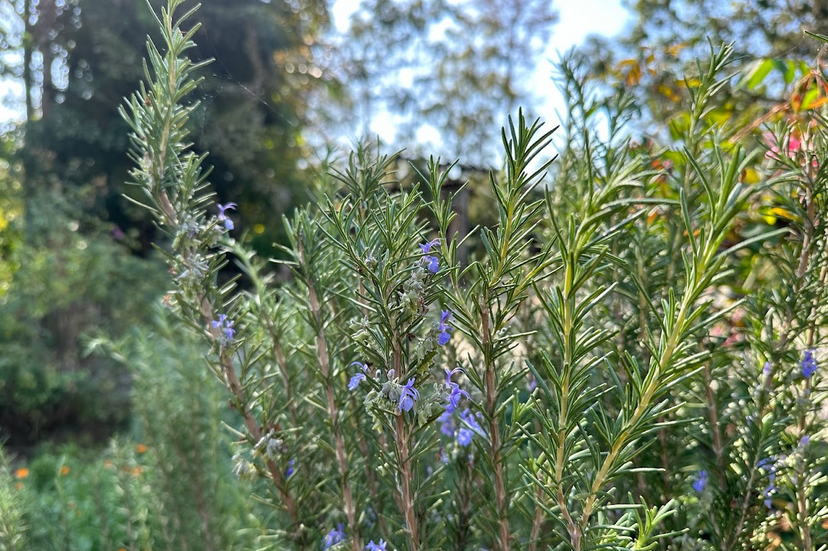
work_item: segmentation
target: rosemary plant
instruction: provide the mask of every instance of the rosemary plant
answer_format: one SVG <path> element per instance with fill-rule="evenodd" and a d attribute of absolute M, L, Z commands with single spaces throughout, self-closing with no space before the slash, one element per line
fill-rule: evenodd
<path fill-rule="evenodd" d="M 819 365 L 825 333 L 826 234 L 826 119 L 814 109 L 776 127 L 768 146 L 715 119 L 715 108 L 730 84 L 731 48 L 717 49 L 687 82 L 689 109 L 660 147 L 635 143 L 627 126 L 636 102 L 622 91 L 605 98 L 590 88 L 574 57 L 560 64 L 560 80 L 571 101 L 558 165 L 547 150 L 556 135 L 520 114 L 502 133 L 505 161 L 478 193 L 489 199 L 496 221 L 462 236 L 452 229 L 458 190 L 447 192 L 448 166 L 433 158 L 412 185 L 399 183 L 400 160 L 365 143 L 315 182 L 312 201 L 284 221 L 287 239 L 280 262 L 261 260 L 236 239 L 233 204 L 213 205 L 202 157 L 189 151 L 187 124 L 198 69 L 185 56 L 198 25 L 183 29 L 197 8 L 176 17 L 183 0 L 170 0 L 158 19 L 164 42 L 162 50 L 149 41 L 146 81 L 121 111 L 132 127 L 134 179 L 168 241 L 162 246 L 175 278 L 165 304 L 203 340 L 207 363 L 223 385 L 244 430 L 235 433 L 237 475 L 265 480 L 268 491 L 253 497 L 275 509 L 267 539 L 278 549 L 556 549 L 743 549 L 763 547 L 785 525 L 793 531 L 789 548 L 816 549 L 824 544 L 821 405 L 825 395 Z M 241 289 L 223 274 L 232 258 L 244 283 Z"/>

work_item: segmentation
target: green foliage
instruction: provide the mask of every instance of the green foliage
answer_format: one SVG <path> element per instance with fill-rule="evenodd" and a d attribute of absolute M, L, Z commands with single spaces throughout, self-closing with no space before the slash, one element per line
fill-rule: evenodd
<path fill-rule="evenodd" d="M 242 422 L 234 471 L 267 489 L 256 497 L 273 508 L 269 533 L 282 549 L 375 548 L 384 539 L 395 549 L 560 549 L 751 548 L 787 525 L 793 534 L 780 544 L 786 549 L 820 549 L 824 544 L 824 459 L 823 378 L 819 369 L 827 319 L 822 294 L 828 269 L 825 217 L 827 124 L 822 112 L 809 108 L 773 130 L 765 153 L 753 143 L 753 127 L 734 126 L 718 114 L 719 96 L 731 92 L 733 48 L 716 49 L 684 84 L 689 109 L 677 116 L 662 146 L 633 144 L 624 128 L 637 108 L 635 96 L 621 92 L 605 98 L 591 87 L 575 57 L 560 64 L 562 87 L 571 97 L 562 160 L 549 186 L 542 153 L 553 137 L 521 114 L 503 130 L 504 164 L 488 178 L 493 223 L 463 235 L 452 230 L 458 189 L 445 189 L 450 168 L 433 159 L 412 184 L 401 184 L 394 173 L 396 159 L 364 145 L 318 180 L 314 201 L 286 221 L 285 262 L 294 278 L 279 282 L 269 266 L 232 239 L 223 207 L 214 216 L 203 156 L 190 150 L 186 122 L 198 107 L 185 100 L 198 87 L 197 65 L 186 56 L 200 27 L 181 28 L 196 10 L 176 16 L 181 0 L 171 0 L 158 18 L 165 48 L 150 43 L 146 80 L 121 112 L 132 128 L 133 180 L 170 243 L 165 253 L 176 283 L 168 304 L 209 350 L 206 361 Z M 242 292 L 218 275 L 233 255 L 251 284 Z M 474 240 L 467 265 L 457 251 Z"/>
<path fill-rule="evenodd" d="M 24 518 L 25 501 L 19 490 L 19 483 L 15 484 L 11 469 L 7 457 L 0 447 L 0 551 L 23 551 L 29 549 L 27 538 L 28 526 Z"/>
<path fill-rule="evenodd" d="M 14 445 L 24 445 L 50 434 L 54 436 L 63 431 L 79 430 L 99 439 L 107 437 L 113 426 L 124 425 L 129 409 L 122 404 L 127 392 L 123 375 L 110 360 L 83 356 L 82 339 L 105 328 L 115 338 L 132 325 L 148 317 L 150 304 L 159 299 L 163 273 L 159 263 L 134 257 L 123 244 L 89 229 L 93 223 L 80 210 L 84 197 L 71 194 L 69 199 L 58 196 L 31 198 L 25 215 L 14 220 L 7 233 L 25 231 L 26 239 L 15 246 L 7 261 L 18 268 L 13 274 L 8 293 L 0 297 L 0 346 L 4 350 L 0 360 L 0 425 Z"/>
<path fill-rule="evenodd" d="M 4 0 L 0 8 L 5 23 L 0 27 L 0 74 L 18 81 L 24 93 L 21 105 L 12 106 L 26 116 L 13 158 L 25 167 L 25 196 L 79 187 L 91 192 L 84 209 L 132 237 L 131 248 L 145 255 L 151 252 L 153 229 L 144 212 L 123 198 L 122 184 L 129 170 L 127 125 L 114 114 L 120 101 L 141 77 L 146 36 L 155 32 L 151 11 L 162 2 L 93 0 L 46 1 Z M 206 100 L 190 122 L 198 149 L 211 151 L 222 194 L 236 198 L 256 246 L 268 251 L 280 228 L 271 228 L 273 235 L 254 230 L 274 213 L 287 212 L 294 202 L 305 201 L 303 169 L 297 165 L 308 153 L 304 132 L 313 114 L 310 105 L 313 96 L 335 85 L 330 72 L 320 69 L 325 59 L 318 40 L 329 24 L 327 3 L 320 0 L 263 2 L 259 0 L 210 0 L 199 14 L 208 27 L 196 37 L 198 58 L 217 58 L 198 95 Z"/>
<path fill-rule="evenodd" d="M 72 550 L 151 549 L 170 550 L 191 549 L 218 550 L 251 549 L 259 532 L 257 516 L 262 511 L 242 498 L 252 486 L 238 483 L 231 471 L 231 453 L 223 420 L 229 418 L 216 381 L 204 370 L 192 338 L 171 328 L 159 310 L 152 332 L 137 329 L 118 343 L 97 341 L 115 360 L 125 362 L 133 379 L 132 399 L 135 422 L 133 436 L 114 438 L 105 450 L 69 445 L 51 449 L 43 448 L 27 463 L 17 462 L 14 469 L 4 462 L 0 486 L 0 541 L 4 549 Z M 164 344 L 175 340 L 175 347 Z"/>

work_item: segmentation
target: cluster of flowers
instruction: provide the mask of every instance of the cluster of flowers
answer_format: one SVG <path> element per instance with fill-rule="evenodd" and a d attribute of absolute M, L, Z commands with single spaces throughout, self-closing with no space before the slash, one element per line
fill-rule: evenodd
<path fill-rule="evenodd" d="M 805 350 L 803 354 L 803 358 L 800 363 L 801 371 L 801 376 L 805 379 L 810 379 L 816 371 L 818 367 L 815 355 L 815 350 L 811 349 L 812 350 Z M 771 363 L 767 360 L 763 366 L 763 374 L 765 378 L 772 376 L 773 372 Z M 764 389 L 760 385 L 759 390 Z"/>
<path fill-rule="evenodd" d="M 180 290 L 187 296 L 194 299 L 200 291 L 205 277 L 210 268 L 207 259 L 198 252 L 194 252 L 183 260 L 184 264 L 176 277 Z M 199 240 L 205 240 L 210 244 L 214 244 L 221 234 L 221 230 L 213 223 L 202 225 L 194 217 L 187 217 L 181 222 L 176 238 L 176 247 L 180 247 L 182 240 L 193 240 L 197 235 Z M 213 333 L 221 348 L 226 348 L 232 345 L 235 341 L 236 332 L 233 321 L 224 314 L 220 314 L 219 319 L 211 321 L 211 326 L 219 331 Z M 226 211 L 235 209 L 236 203 L 229 203 L 225 205 L 217 204 L 218 214 L 215 219 L 223 225 L 225 230 L 229 231 L 234 229 L 234 222 L 227 216 Z M 170 305 L 169 294 L 165 299 L 165 305 Z"/>
<path fill-rule="evenodd" d="M 390 369 L 386 374 L 387 379 L 382 388 L 382 394 L 386 396 L 391 401 L 398 404 L 398 411 L 409 411 L 414 407 L 415 403 L 419 398 L 419 392 L 414 387 L 415 381 L 414 377 L 410 378 L 404 385 L 399 384 L 394 369 Z M 358 362 L 354 362 L 350 365 L 357 365 L 362 371 L 355 374 L 350 380 L 348 386 L 349 390 L 355 390 L 362 381 L 366 380 L 369 369 L 369 365 Z"/>
<path fill-rule="evenodd" d="M 807 379 L 811 377 L 817 369 L 817 363 L 814 354 L 815 350 L 806 350 L 801 364 L 802 372 L 802 376 Z"/>
<path fill-rule="evenodd" d="M 449 437 L 454 437 L 459 445 L 466 447 L 471 443 L 474 433 L 484 437 L 484 433 L 478 421 L 483 416 L 478 412 L 476 416 L 467 408 L 459 413 L 461 424 L 456 426 L 454 418 L 453 411 L 446 410 L 438 419 L 441 424 L 441 433 Z"/>
<path fill-rule="evenodd" d="M 346 536 L 344 532 L 342 524 L 338 524 L 336 528 L 331 530 L 323 539 L 323 549 L 326 550 L 346 540 Z M 364 548 L 365 551 L 386 551 L 387 542 L 382 539 L 380 539 L 378 544 L 371 540 Z"/>
<path fill-rule="evenodd" d="M 221 346 L 226 347 L 234 342 L 236 332 L 234 328 L 233 329 L 234 322 L 228 318 L 225 314 L 221 314 L 218 320 L 213 320 L 211 324 L 213 328 L 219 329 L 221 333 L 218 339 Z"/>
<path fill-rule="evenodd" d="M 415 387 L 416 377 L 411 377 L 403 385 L 398 381 L 396 372 L 393 368 L 386 372 L 386 380 L 383 384 L 381 393 L 389 399 L 392 403 L 396 403 L 399 412 L 408 412 L 412 410 L 420 396 L 419 392 Z M 400 298 L 402 304 L 417 303 L 420 313 L 425 313 L 419 305 L 424 289 L 422 278 L 425 274 L 420 270 L 415 270 L 406 284 Z M 423 254 L 418 263 L 421 268 L 425 268 L 433 274 L 439 272 L 439 260 L 429 253 L 441 242 L 438 238 L 429 242 L 420 244 L 420 248 Z M 453 328 L 449 324 L 453 316 L 449 310 L 443 310 L 436 329 L 438 345 L 444 346 L 449 342 Z M 446 385 L 449 389 L 449 403 L 447 407 L 453 412 L 462 396 L 470 396 L 459 388 L 459 384 L 451 382 L 451 375 L 459 370 L 450 372 L 446 369 L 447 377 Z M 361 370 L 351 377 L 348 384 L 348 389 L 353 391 L 371 375 L 369 365 L 356 361 L 350 365 L 356 365 Z M 381 372 L 377 370 L 374 376 L 379 377 Z"/>
<path fill-rule="evenodd" d="M 420 248 L 423 254 L 416 262 L 413 269 L 402 286 L 398 299 L 400 306 L 405 310 L 423 316 L 427 311 L 425 304 L 425 296 L 427 280 L 430 276 L 439 272 L 440 267 L 438 258 L 431 253 L 433 248 L 439 245 L 440 240 L 436 239 L 429 242 L 420 244 Z M 371 254 L 365 261 L 371 266 L 375 260 Z"/>

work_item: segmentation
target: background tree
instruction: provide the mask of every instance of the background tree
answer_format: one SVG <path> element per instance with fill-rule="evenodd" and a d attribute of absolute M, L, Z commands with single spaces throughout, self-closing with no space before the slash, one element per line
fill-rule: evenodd
<path fill-rule="evenodd" d="M 557 17 L 550 1 L 466 0 L 458 3 L 441 0 L 365 0 L 351 18 L 344 44 L 348 82 L 356 89 L 353 93 L 363 134 L 378 112 L 389 111 L 398 124 L 398 140 L 436 136 L 442 143 L 436 150 L 449 158 L 462 157 L 470 164 L 492 164 L 497 157 L 500 138 L 489 130 L 505 122 L 505 115 L 515 110 L 518 105 L 530 106 L 536 98 L 526 86 L 527 76 L 535 67 Z"/>
<path fill-rule="evenodd" d="M 761 118 L 770 111 L 799 106 L 779 106 L 789 99 L 791 86 L 799 86 L 802 97 L 817 90 L 810 69 L 820 50 L 820 43 L 807 36 L 804 31 L 818 32 L 828 26 L 828 5 L 825 1 L 743 0 L 727 3 L 710 0 L 637 0 L 630 5 L 633 17 L 631 27 L 618 38 L 591 37 L 580 50 L 594 77 L 635 93 L 645 115 L 643 122 L 650 131 L 669 129 L 673 140 L 683 132 L 688 119 L 681 113 L 691 100 L 684 82 L 685 76 L 691 77 L 691 86 L 698 71 L 695 60 L 708 54 L 711 46 L 733 43 L 734 51 L 733 75 L 740 71 L 739 83 L 723 101 L 718 102 L 712 112 L 720 121 L 729 120 L 754 129 L 768 118 Z"/>
<path fill-rule="evenodd" d="M 27 198 L 39 192 L 55 193 L 67 187 L 90 186 L 93 191 L 92 213 L 128 232 L 133 229 L 140 252 L 148 253 L 153 233 L 147 218 L 121 197 L 118 187 L 126 178 L 127 156 L 124 124 L 115 114 L 118 102 L 141 77 L 145 37 L 154 32 L 150 11 L 143 2 L 98 0 L 6 0 L 2 8 L 4 19 L 0 43 L 4 51 L 2 74 L 20 78 L 24 84 L 26 113 L 24 146 L 18 152 L 24 163 Z M 303 183 L 297 160 L 304 155 L 302 134 L 307 114 L 307 96 L 330 78 L 314 62 L 317 38 L 328 26 L 327 2 L 315 0 L 300 3 L 220 0 L 208 3 L 200 14 L 205 29 L 197 36 L 199 58 L 217 58 L 201 94 L 204 100 L 195 121 L 195 149 L 212 151 L 219 195 L 240 204 L 241 218 L 253 225 L 287 210 Z M 260 245 L 267 246 L 274 236 L 261 236 Z"/>
<path fill-rule="evenodd" d="M 164 290 L 160 264 L 153 257 L 154 226 L 144 212 L 122 196 L 129 166 L 127 127 L 117 115 L 117 105 L 142 77 L 146 35 L 157 32 L 149 7 L 141 0 L 1 0 L 0 5 L 0 75 L 24 83 L 20 109 L 26 120 L 4 134 L 0 164 L 0 287 L 9 289 L 0 302 L 0 380 L 0 428 L 13 446 L 27 445 L 47 436 L 88 430 L 96 440 L 128 422 L 129 410 L 122 405 L 129 385 L 122 368 L 105 358 L 87 357 L 83 351 L 83 337 L 105 330 L 115 338 L 125 329 L 146 320 L 148 305 L 159 300 Z M 280 238 L 277 224 L 266 234 L 262 222 L 287 211 L 296 200 L 303 201 L 304 134 L 308 96 L 330 79 L 314 64 L 317 38 L 328 26 L 327 4 L 323 1 L 277 2 L 216 0 L 199 12 L 205 29 L 197 36 L 196 59 L 216 58 L 198 98 L 201 102 L 192 123 L 196 150 L 211 150 L 216 190 L 223 202 L 237 202 L 240 213 L 232 215 L 241 230 L 252 228 L 253 244 L 272 254 L 272 242 Z"/>

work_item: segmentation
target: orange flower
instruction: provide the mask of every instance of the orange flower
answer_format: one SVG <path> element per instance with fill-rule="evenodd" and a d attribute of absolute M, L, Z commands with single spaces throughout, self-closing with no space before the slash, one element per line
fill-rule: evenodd
<path fill-rule="evenodd" d="M 145 445 L 140 443 L 135 446 L 135 450 L 137 454 L 142 454 L 148 451 L 148 447 Z"/>
<path fill-rule="evenodd" d="M 70 468 L 67 466 L 65 465 L 61 467 L 60 472 L 61 475 L 64 476 L 70 473 Z"/>
<path fill-rule="evenodd" d="M 20 468 L 15 471 L 15 477 L 18 479 L 23 479 L 28 477 L 30 473 L 30 472 L 28 468 Z"/>
<path fill-rule="evenodd" d="M 131 474 L 134 476 L 138 476 L 141 475 L 143 471 L 143 467 L 137 466 L 139 467 L 135 467 L 131 470 Z"/>

